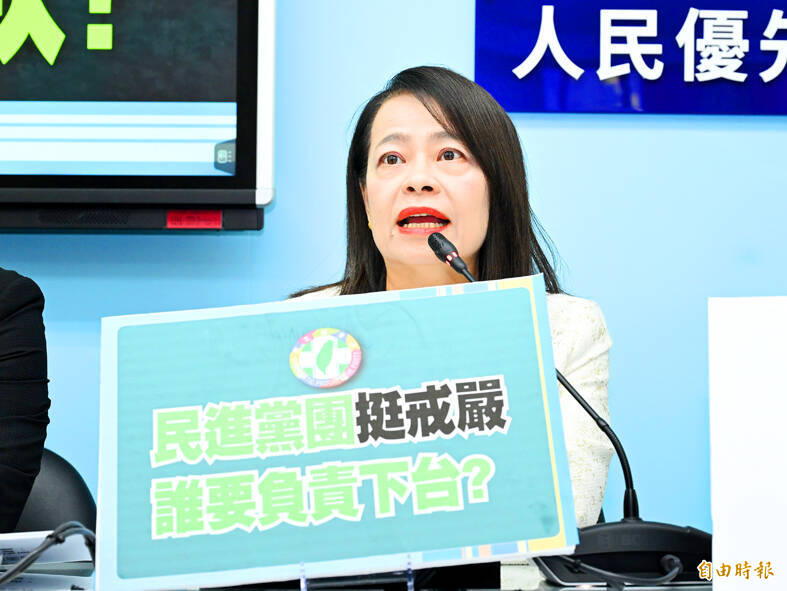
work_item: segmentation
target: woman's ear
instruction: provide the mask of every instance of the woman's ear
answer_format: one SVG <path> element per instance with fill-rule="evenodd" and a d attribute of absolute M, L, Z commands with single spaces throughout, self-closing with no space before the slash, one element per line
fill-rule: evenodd
<path fill-rule="evenodd" d="M 363 200 L 365 210 L 367 218 L 369 218 L 369 209 L 367 193 L 366 186 L 362 182 L 358 184 L 360 184 L 360 188 Z"/>

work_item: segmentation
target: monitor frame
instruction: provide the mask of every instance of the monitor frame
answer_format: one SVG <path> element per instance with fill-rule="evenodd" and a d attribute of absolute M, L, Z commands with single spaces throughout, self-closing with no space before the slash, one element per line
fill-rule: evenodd
<path fill-rule="evenodd" d="M 172 210 L 181 212 L 224 211 L 232 220 L 243 219 L 244 223 L 225 224 L 210 229 L 262 229 L 262 207 L 273 199 L 273 120 L 275 69 L 275 0 L 238 0 L 237 74 L 236 87 L 237 121 L 237 157 L 235 174 L 231 176 L 63 175 L 0 175 L 0 229 L 206 229 L 206 227 L 173 227 L 167 223 Z M 65 222 L 52 225 L 51 220 L 59 217 Z M 89 220 L 102 217 L 103 222 L 97 225 Z M 53 209 L 69 215 L 52 215 Z M 88 215 L 79 215 L 79 209 L 87 211 Z M 105 220 L 125 220 L 117 224 Z"/>

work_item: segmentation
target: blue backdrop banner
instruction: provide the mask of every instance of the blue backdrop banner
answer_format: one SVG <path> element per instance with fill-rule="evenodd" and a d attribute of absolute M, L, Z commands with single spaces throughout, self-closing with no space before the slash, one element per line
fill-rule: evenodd
<path fill-rule="evenodd" d="M 784 13 L 785 6 L 763 1 L 719 0 L 707 5 L 685 2 L 672 2 L 568 0 L 547 4 L 507 0 L 476 0 L 475 78 L 510 112 L 629 112 L 706 114 L 787 114 L 787 18 Z"/>

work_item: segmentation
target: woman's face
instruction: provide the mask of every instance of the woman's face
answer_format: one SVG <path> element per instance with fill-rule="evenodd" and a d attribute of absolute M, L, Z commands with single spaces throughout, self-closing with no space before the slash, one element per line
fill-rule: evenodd
<path fill-rule="evenodd" d="M 407 93 L 388 99 L 380 108 L 372 124 L 365 185 L 363 189 L 364 202 L 375 242 L 390 270 L 392 264 L 406 265 L 441 264 L 428 246 L 427 239 L 432 232 L 440 231 L 456 246 L 460 255 L 475 272 L 477 254 L 486 236 L 489 213 L 489 197 L 486 179 L 477 162 L 464 144 L 445 130 L 417 98 Z"/>

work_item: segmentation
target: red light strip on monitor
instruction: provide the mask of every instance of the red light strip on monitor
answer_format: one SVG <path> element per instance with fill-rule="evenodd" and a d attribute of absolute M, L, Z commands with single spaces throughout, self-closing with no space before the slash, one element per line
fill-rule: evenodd
<path fill-rule="evenodd" d="M 167 229 L 222 229 L 222 210 L 168 210 L 167 215 Z"/>

